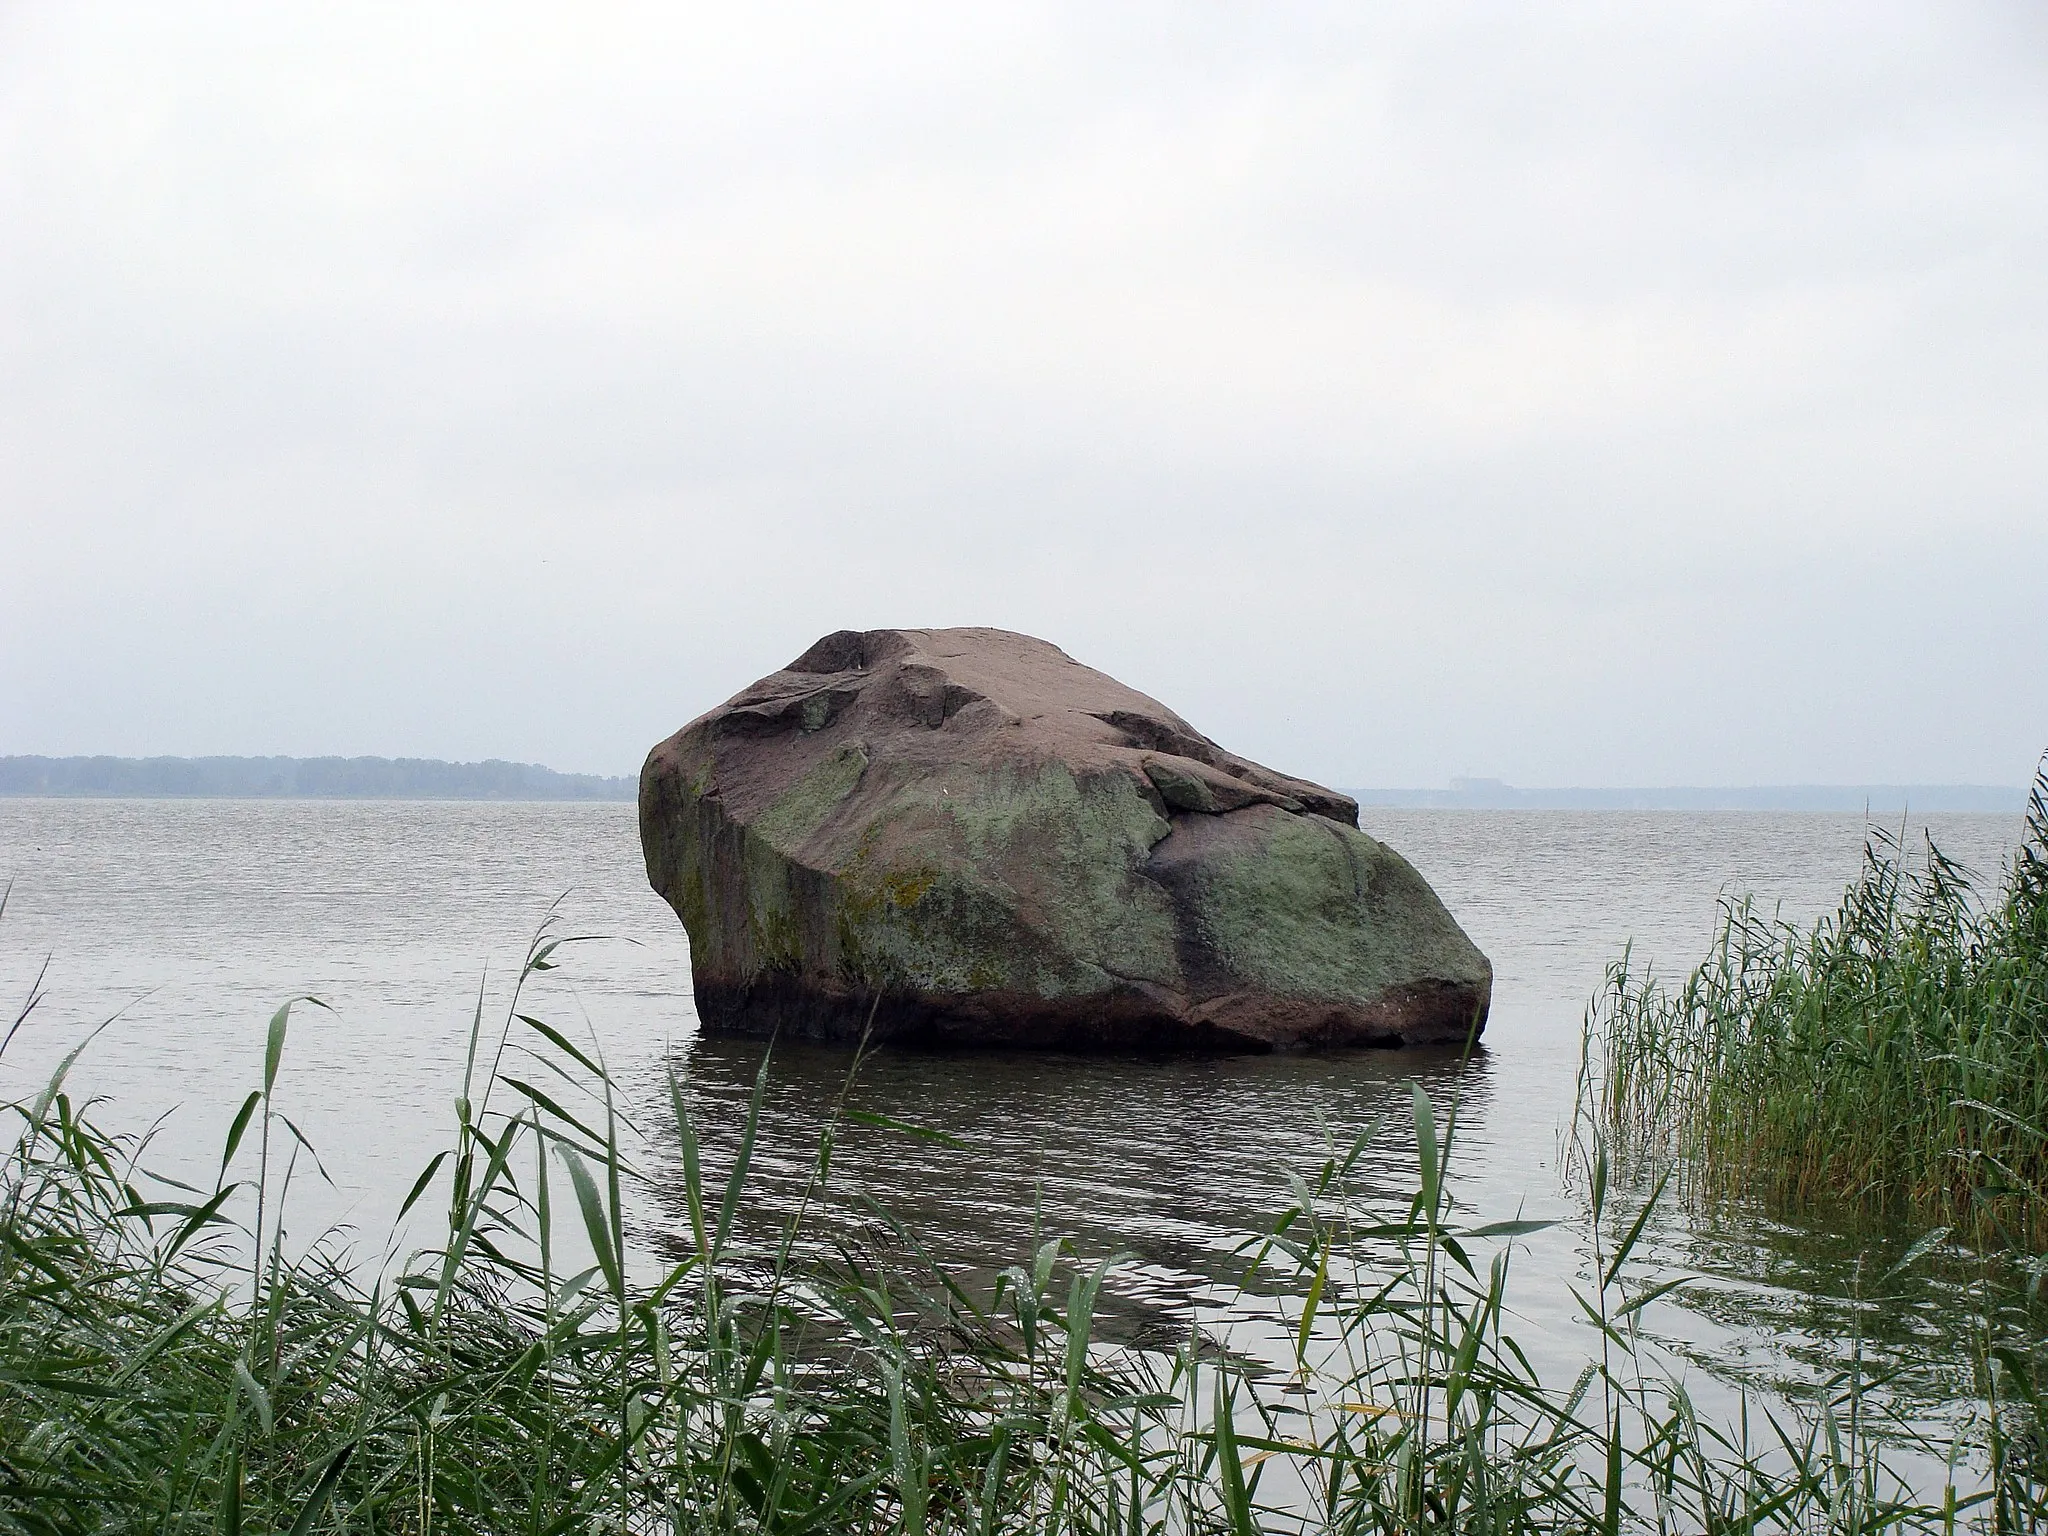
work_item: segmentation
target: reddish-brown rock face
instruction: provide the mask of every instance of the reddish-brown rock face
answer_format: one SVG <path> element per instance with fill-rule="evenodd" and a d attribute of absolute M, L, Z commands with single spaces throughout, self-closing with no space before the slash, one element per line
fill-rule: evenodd
<path fill-rule="evenodd" d="M 1359 829 L 1351 798 L 1233 756 L 1159 703 L 1029 637 L 992 629 L 840 631 L 654 748 L 641 774 L 640 819 L 649 878 L 688 929 L 699 1017 L 713 1031 L 853 1041 L 861 1038 L 1065 1048 L 1211 1050 L 1462 1044 L 1484 1024 L 1492 970 L 1414 868 Z"/>

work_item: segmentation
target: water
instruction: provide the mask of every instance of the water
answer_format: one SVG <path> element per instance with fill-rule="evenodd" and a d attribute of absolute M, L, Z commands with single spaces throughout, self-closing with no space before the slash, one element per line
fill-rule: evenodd
<path fill-rule="evenodd" d="M 557 1027 L 600 1040 L 646 1140 L 639 1154 L 654 1180 L 635 1208 L 636 1233 L 652 1255 L 677 1246 L 681 1225 L 663 1067 L 686 1072 L 716 1160 L 744 1108 L 760 1047 L 697 1036 L 681 927 L 645 886 L 632 807 L 615 804 L 0 800 L 0 873 L 15 883 L 0 929 L 0 996 L 24 997 L 47 955 L 46 1000 L 0 1063 L 0 1088 L 18 1094 L 98 1020 L 115 1017 L 76 1070 L 73 1087 L 111 1100 L 101 1118 L 136 1128 L 165 1114 L 153 1160 L 210 1175 L 229 1116 L 260 1074 L 265 1021 L 282 1001 L 312 994 L 329 1007 L 295 1012 L 279 1101 L 318 1149 L 331 1183 L 302 1166 L 294 1193 L 298 1237 L 346 1222 L 367 1251 L 382 1250 L 400 1198 L 446 1136 L 475 1008 L 497 1017 L 528 937 L 556 903 L 561 931 L 612 936 L 572 953 L 531 999 Z M 861 1127 L 842 1135 L 826 1222 L 860 1223 L 869 1197 L 972 1275 L 1021 1258 L 1033 1230 L 1071 1233 L 1082 1253 L 1129 1253 L 1111 1285 L 1111 1326 L 1134 1338 L 1175 1338 L 1195 1319 L 1256 1354 L 1275 1343 L 1254 1302 L 1231 1304 L 1244 1232 L 1288 1202 L 1285 1181 L 1377 1125 L 1362 1165 L 1364 1193 L 1399 1200 L 1413 1187 L 1409 1084 L 1460 1110 L 1455 1188 L 1476 1220 L 1526 1215 L 1559 1221 L 1517 1253 L 1514 1331 L 1540 1366 L 1569 1378 L 1593 1341 L 1566 1289 L 1589 1269 L 1581 1209 L 1558 1170 L 1559 1133 L 1570 1112 L 1584 1006 L 1625 941 L 1675 973 L 1703 952 L 1722 892 L 1754 891 L 1796 919 L 1830 908 L 1857 867 L 1865 829 L 1853 815 L 1368 810 L 1365 825 L 1414 860 L 1497 967 L 1486 1049 L 1474 1062 L 1409 1054 L 1145 1061 L 1022 1055 L 878 1054 L 851 1090 L 850 1105 L 943 1132 L 944 1141 Z M 1645 1321 L 1706 1401 L 1727 1406 L 1734 1383 L 1798 1390 L 1839 1361 L 1860 1257 L 1886 1262 L 1912 1233 L 1847 1233 L 1748 1218 L 1725 1230 L 1695 1229 L 1675 1213 L 1653 1227 L 1644 1272 L 1698 1277 Z M 1909 1407 L 1938 1418 L 1964 1367 L 1968 1309 L 1959 1271 L 1938 1266 L 1862 1316 L 1875 1356 L 1906 1361 Z M 801 1191 L 824 1115 L 845 1086 L 845 1054 L 784 1048 L 771 1075 L 758 1168 L 767 1204 L 786 1209 Z M 1942 815 L 1923 819 L 1946 851 L 1994 877 L 2022 831 L 2017 816 Z"/>

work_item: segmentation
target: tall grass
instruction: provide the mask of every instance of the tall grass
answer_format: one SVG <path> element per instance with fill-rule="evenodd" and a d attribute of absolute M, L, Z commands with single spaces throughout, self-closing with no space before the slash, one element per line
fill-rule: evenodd
<path fill-rule="evenodd" d="M 681 1084 L 668 1096 L 688 1218 L 681 1261 L 660 1265 L 631 1241 L 632 1137 L 598 1053 L 547 1023 L 529 995 L 562 952 L 545 933 L 527 954 L 507 1014 L 487 1028 L 479 1008 L 448 1144 L 413 1185 L 406 1208 L 436 1214 L 431 1244 L 382 1268 L 287 1241 L 290 1186 L 314 1161 L 281 1095 L 292 1004 L 270 1022 L 260 1079 L 225 1132 L 218 1167 L 182 1182 L 148 1170 L 148 1141 L 105 1129 L 68 1087 L 76 1052 L 37 1095 L 8 1106 L 14 1133 L 0 1177 L 0 1530 L 28 1532 L 708 1532 L 1101 1533 L 1680 1531 L 2013 1529 L 2043 1514 L 2043 1488 L 1994 1399 L 1943 1488 L 1910 1492 L 1870 1436 L 1867 1384 L 1853 1358 L 1814 1400 L 1726 1429 L 1703 1423 L 1680 1382 L 1659 1376 L 1637 1330 L 1662 1291 L 1631 1268 L 1650 1205 L 1623 1209 L 1595 1150 L 1580 1305 L 1597 1355 L 1571 1383 L 1544 1383 L 1514 1340 L 1508 1282 L 1522 1222 L 1473 1225 L 1452 1197 L 1455 1118 L 1416 1089 L 1411 1107 L 1419 1186 L 1405 1208 L 1374 1206 L 1351 1182 L 1373 1131 L 1289 1179 L 1270 1220 L 1246 1214 L 1247 1283 L 1279 1296 L 1291 1359 L 1261 1370 L 1192 1334 L 1174 1351 L 1116 1349 L 1094 1334 L 1095 1305 L 1115 1261 L 1086 1262 L 1051 1237 L 977 1294 L 899 1245 L 887 1262 L 844 1246 L 827 1261 L 800 1238 L 810 1199 L 766 1242 L 748 1222 L 749 1174 L 768 1060 L 722 1179 L 707 1168 Z M 816 1146 L 812 1191 L 829 1186 L 836 1115 Z"/>
<path fill-rule="evenodd" d="M 1762 915 L 1748 899 L 1726 902 L 1710 957 L 1673 989 L 1623 956 L 1589 1018 L 1583 1100 L 1618 1153 L 1676 1156 L 1679 1179 L 1700 1194 L 1754 1193 L 1785 1204 L 1829 1198 L 1953 1228 L 1979 1243 L 2037 1251 L 2048 1244 L 2048 763 L 2032 792 L 2024 839 L 1994 896 L 1980 897 L 1969 875 L 1930 842 L 1916 865 L 1897 838 L 1873 829 L 1861 872 L 1834 913 L 1805 928 Z"/>

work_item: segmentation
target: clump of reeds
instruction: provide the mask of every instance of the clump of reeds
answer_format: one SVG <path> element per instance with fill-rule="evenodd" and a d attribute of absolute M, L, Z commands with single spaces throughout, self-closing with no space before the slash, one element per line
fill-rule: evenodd
<path fill-rule="evenodd" d="M 2048 1243 L 2048 764 L 2031 794 L 2024 840 L 1991 897 L 1929 840 L 1922 860 L 1909 861 L 1900 839 L 1872 829 L 1861 873 L 1834 914 L 1804 928 L 1763 915 L 1748 898 L 1724 902 L 1717 940 L 1707 960 L 1674 988 L 1623 959 L 1613 966 L 1589 1019 L 1581 1102 L 1619 1153 L 1676 1156 L 1678 1177 L 1699 1194 L 1755 1194 L 1781 1202 L 1838 1200 L 1949 1227 L 1979 1243 L 2037 1251 Z"/>
<path fill-rule="evenodd" d="M 1628 1262 L 1650 1212 L 1613 1210 L 1604 1153 L 1594 1153 L 1584 1307 L 1597 1357 L 1569 1384 L 1543 1383 L 1513 1340 L 1507 1294 L 1512 1243 L 1530 1223 L 1471 1224 L 1454 1206 L 1448 1176 L 1455 1125 L 1417 1088 L 1412 1109 L 1420 1188 L 1403 1209 L 1370 1206 L 1350 1184 L 1372 1132 L 1290 1182 L 1277 1220 L 1246 1219 L 1248 1280 L 1279 1295 L 1293 1369 L 1256 1371 L 1195 1335 L 1173 1352 L 1111 1349 L 1093 1335 L 1094 1304 L 1114 1261 L 1083 1264 L 1055 1237 L 978 1295 L 899 1247 L 887 1263 L 851 1250 L 822 1262 L 797 1237 L 810 1198 L 772 1241 L 740 1240 L 766 1062 L 724 1180 L 708 1176 L 684 1093 L 671 1094 L 688 1225 L 682 1260 L 657 1267 L 630 1246 L 625 1195 L 637 1174 L 600 1058 L 542 1020 L 521 994 L 559 952 L 545 936 L 530 951 L 502 1026 L 476 1025 L 449 1145 L 422 1173 L 405 1205 L 443 1211 L 432 1246 L 392 1265 L 356 1268 L 325 1246 L 297 1253 L 284 1236 L 292 1173 L 310 1151 L 277 1100 L 290 1008 L 271 1021 L 261 1080 L 227 1130 L 217 1171 L 181 1183 L 146 1171 L 147 1143 L 102 1130 L 65 1087 L 77 1053 L 35 1098 L 15 1103 L 0 1179 L 0 1530 L 26 1532 L 648 1532 L 1152 1533 L 1953 1529 L 1959 1519 L 2009 1528 L 2043 1514 L 2042 1485 L 1993 1410 L 1978 1455 L 1947 1463 L 1974 1486 L 1913 1495 L 1884 1469 L 1855 1361 L 1760 1443 L 1701 1424 L 1682 1386 L 1652 1370 L 1636 1333 L 1642 1311 L 1669 1287 L 1634 1282 Z M 813 1163 L 815 1191 L 831 1179 L 831 1121 Z"/>

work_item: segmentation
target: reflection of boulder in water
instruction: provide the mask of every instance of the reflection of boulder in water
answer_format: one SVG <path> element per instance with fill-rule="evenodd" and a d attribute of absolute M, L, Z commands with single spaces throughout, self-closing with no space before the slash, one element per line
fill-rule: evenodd
<path fill-rule="evenodd" d="M 1524 1181 L 1538 1154 L 1517 1161 L 1506 1191 L 1487 1195 L 1471 1186 L 1472 1148 L 1499 1150 L 1492 1069 L 1484 1056 L 1468 1063 L 1448 1051 L 1420 1059 L 1401 1053 L 1063 1056 L 996 1049 L 963 1058 L 912 1050 L 870 1052 L 858 1066 L 843 1048 L 787 1040 L 775 1045 L 731 1249 L 741 1266 L 771 1265 L 800 1217 L 794 1251 L 800 1268 L 828 1272 L 849 1253 L 866 1263 L 879 1241 L 909 1289 L 927 1283 L 932 1261 L 976 1298 L 989 1298 L 1001 1269 L 1030 1261 L 1047 1238 L 1065 1236 L 1081 1269 L 1117 1253 L 1097 1305 L 1096 1333 L 1105 1343 L 1172 1350 L 1198 1322 L 1227 1325 L 1238 1345 L 1269 1336 L 1286 1344 L 1266 1355 L 1292 1364 L 1293 1328 L 1261 1334 L 1271 1310 L 1256 1297 L 1290 1285 L 1270 1268 L 1240 1297 L 1247 1265 L 1239 1243 L 1295 1203 L 1290 1172 L 1317 1184 L 1320 1170 L 1369 1129 L 1370 1147 L 1330 1192 L 1370 1223 L 1402 1221 L 1417 1185 L 1418 1157 L 1407 1124 L 1417 1082 L 1440 1104 L 1458 1100 L 1463 1187 L 1495 1214 L 1512 1214 L 1525 1200 Z M 765 1047 L 757 1040 L 697 1033 L 668 1058 L 696 1127 L 701 1167 L 709 1188 L 722 1190 L 742 1138 Z M 651 1153 L 649 1196 L 663 1216 L 648 1231 L 666 1262 L 681 1263 L 693 1250 L 680 1142 L 669 1132 Z M 847 1109 L 856 1117 L 836 1119 L 829 1182 L 813 1181 L 821 1132 Z M 933 1137 L 861 1120 L 863 1110 L 913 1122 Z M 920 1255 L 908 1258 L 876 1211 L 915 1237 Z"/>
<path fill-rule="evenodd" d="M 650 879 L 689 931 L 698 1012 L 710 1031 L 854 1041 L 872 1020 L 876 1038 L 1074 1048 L 1249 1049 L 1459 1043 L 1485 1018 L 1492 969 L 1411 865 L 1359 829 L 1353 800 L 1226 753 L 1161 704 L 1029 637 L 991 629 L 840 631 L 653 749 L 640 776 L 640 826 Z"/>

